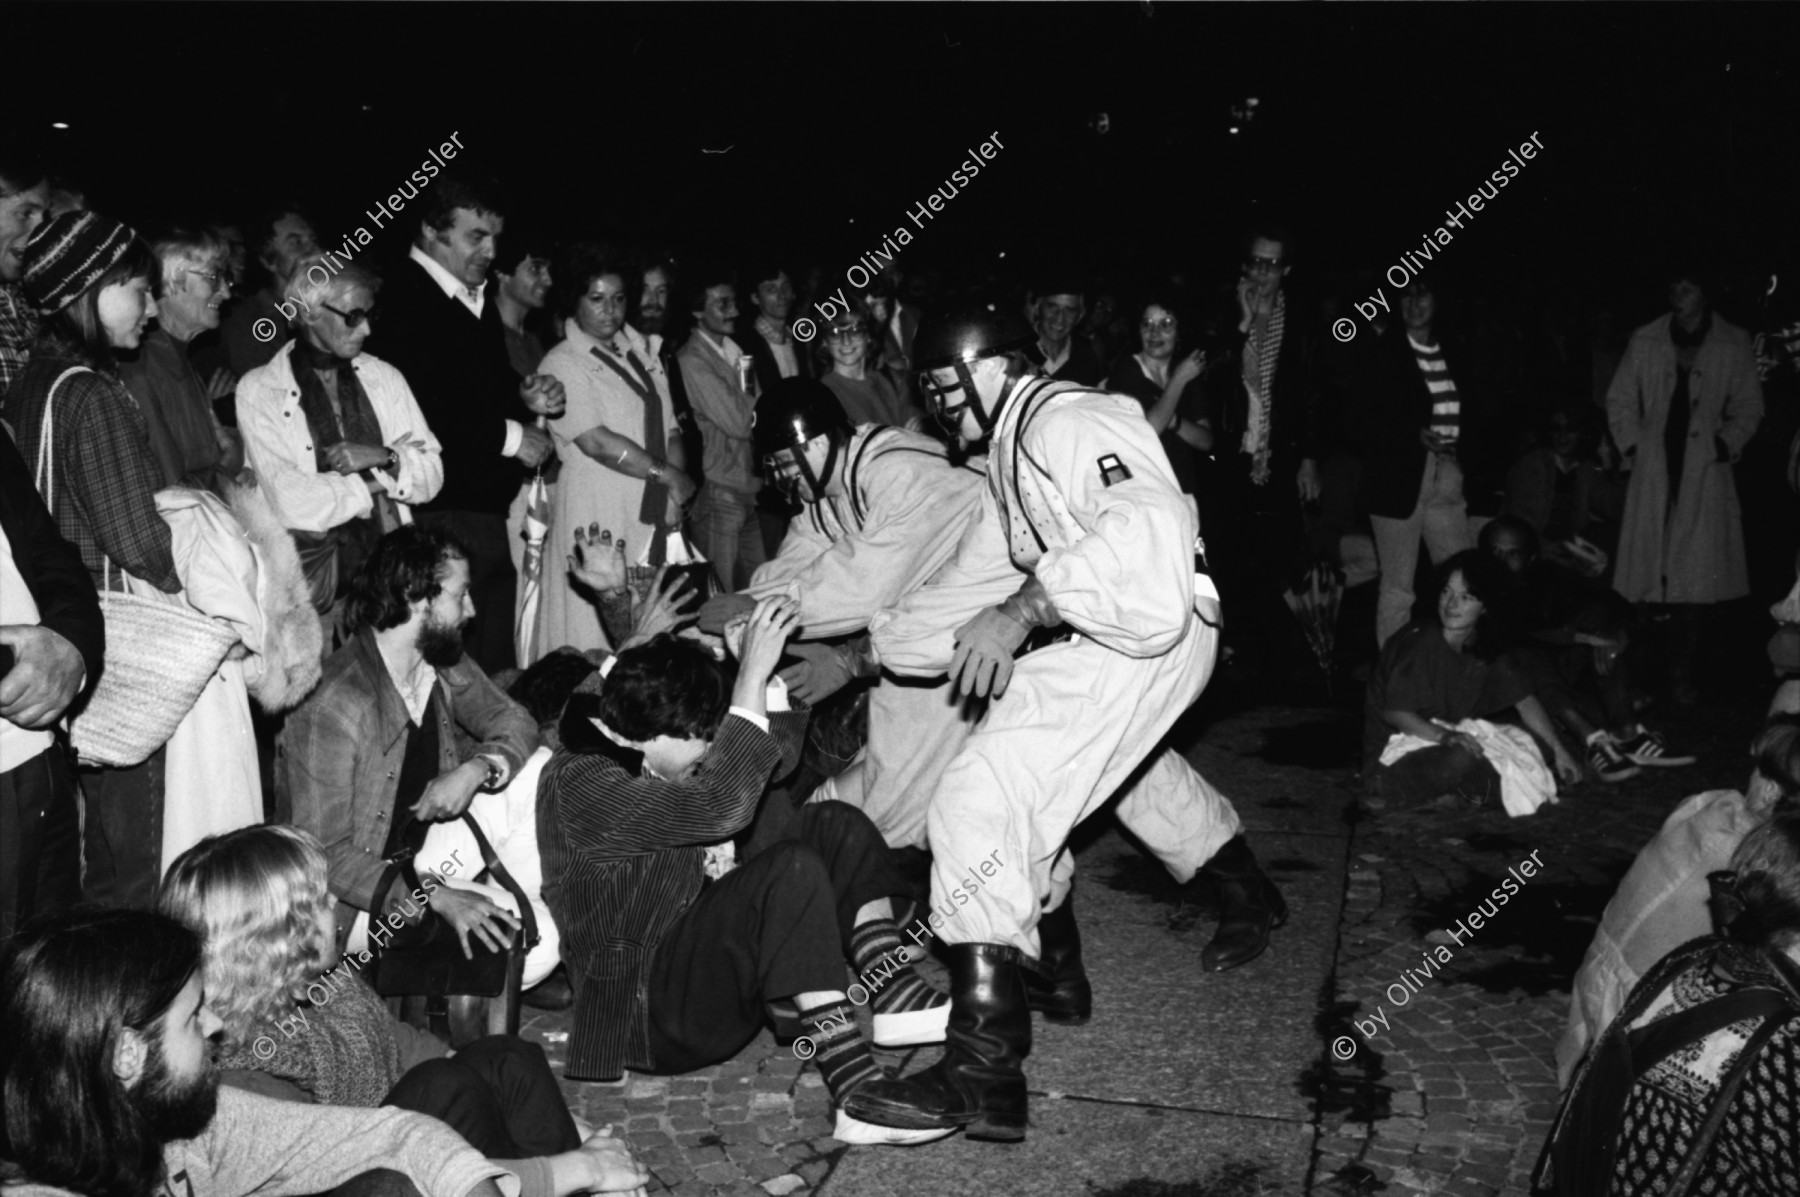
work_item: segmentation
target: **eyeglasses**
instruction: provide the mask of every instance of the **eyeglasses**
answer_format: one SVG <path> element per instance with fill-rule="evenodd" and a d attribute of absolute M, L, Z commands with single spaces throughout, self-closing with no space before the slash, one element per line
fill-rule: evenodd
<path fill-rule="evenodd" d="M 863 339 L 869 336 L 866 328 L 860 324 L 830 329 L 826 334 L 826 340 L 831 341 L 842 342 Z"/>
<path fill-rule="evenodd" d="M 1278 258 L 1250 257 L 1245 260 L 1243 265 L 1247 271 L 1256 272 L 1271 272 L 1281 269 L 1284 264 L 1282 260 Z"/>
<path fill-rule="evenodd" d="M 219 272 L 201 271 L 190 268 L 188 272 L 190 276 L 202 278 L 215 290 L 229 290 L 231 283 L 230 279 Z"/>
<path fill-rule="evenodd" d="M 344 321 L 347 327 L 353 330 L 366 322 L 372 326 L 378 314 L 375 308 L 355 308 L 348 311 L 344 311 L 329 304 L 322 304 L 324 309 L 340 316 Z"/>
<path fill-rule="evenodd" d="M 1147 319 L 1140 322 L 1140 329 L 1145 332 L 1174 331 L 1176 327 L 1176 320 L 1172 317 L 1164 317 L 1155 320 Z"/>

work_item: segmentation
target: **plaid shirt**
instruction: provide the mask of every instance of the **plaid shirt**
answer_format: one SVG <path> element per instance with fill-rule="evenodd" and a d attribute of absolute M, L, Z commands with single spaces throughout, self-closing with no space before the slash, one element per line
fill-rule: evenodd
<path fill-rule="evenodd" d="M 171 533 L 154 504 L 160 479 L 143 418 L 129 392 L 115 376 L 86 370 L 67 379 L 55 394 L 52 427 L 53 475 L 47 500 L 62 536 L 76 547 L 99 587 L 104 585 L 104 560 L 170 594 L 182 589 L 173 558 Z M 15 427 L 19 449 L 35 474 L 51 388 L 62 371 L 81 364 L 64 345 L 40 339 L 25 370 L 6 397 L 6 414 Z"/>
<path fill-rule="evenodd" d="M 0 283 L 0 400 L 4 399 L 12 386 L 23 373 L 39 331 L 39 321 L 16 283 Z"/>

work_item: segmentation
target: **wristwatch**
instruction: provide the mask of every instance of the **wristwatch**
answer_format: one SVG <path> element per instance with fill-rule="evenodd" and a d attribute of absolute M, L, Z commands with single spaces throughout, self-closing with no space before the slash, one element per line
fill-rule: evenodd
<path fill-rule="evenodd" d="M 505 775 L 505 771 L 499 762 L 490 757 L 484 757 L 483 760 L 487 767 L 487 775 L 480 788 L 482 792 L 493 793 L 500 791 Z"/>
<path fill-rule="evenodd" d="M 384 468 L 390 472 L 397 472 L 399 466 L 400 460 L 396 449 L 389 447 Z"/>
<path fill-rule="evenodd" d="M 646 471 L 646 479 L 653 482 L 660 482 L 665 478 L 666 470 L 662 463 L 652 460 Z"/>

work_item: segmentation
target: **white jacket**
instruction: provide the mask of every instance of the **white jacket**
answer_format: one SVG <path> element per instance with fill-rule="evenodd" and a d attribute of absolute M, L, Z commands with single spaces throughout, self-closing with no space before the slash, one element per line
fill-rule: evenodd
<path fill-rule="evenodd" d="M 361 478 L 316 470 L 314 445 L 292 368 L 293 343 L 284 346 L 268 364 L 248 372 L 238 384 L 236 399 L 239 424 L 245 443 L 247 462 L 287 528 L 319 533 L 370 513 L 374 502 Z M 424 441 L 424 448 L 399 447 L 398 478 L 377 469 L 373 474 L 387 485 L 389 495 L 404 506 L 430 501 L 444 485 L 441 445 L 428 426 L 405 379 L 397 369 L 366 353 L 350 361 L 368 397 L 387 445 L 409 436 Z"/>

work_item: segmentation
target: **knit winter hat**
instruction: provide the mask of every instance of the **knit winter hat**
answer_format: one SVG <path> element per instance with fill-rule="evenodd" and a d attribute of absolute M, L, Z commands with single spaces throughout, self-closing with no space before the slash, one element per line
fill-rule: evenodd
<path fill-rule="evenodd" d="M 22 284 L 26 295 L 41 315 L 50 315 L 66 307 L 123 258 L 138 234 L 127 226 L 93 212 L 85 211 L 60 214 L 40 226 L 25 248 Z"/>

